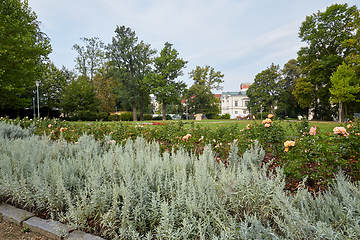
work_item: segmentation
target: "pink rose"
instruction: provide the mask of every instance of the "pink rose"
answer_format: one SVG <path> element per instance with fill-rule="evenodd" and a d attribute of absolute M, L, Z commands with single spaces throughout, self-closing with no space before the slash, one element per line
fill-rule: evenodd
<path fill-rule="evenodd" d="M 314 127 L 311 127 L 309 133 L 311 135 L 315 136 L 316 134 L 316 129 L 318 128 Z"/>

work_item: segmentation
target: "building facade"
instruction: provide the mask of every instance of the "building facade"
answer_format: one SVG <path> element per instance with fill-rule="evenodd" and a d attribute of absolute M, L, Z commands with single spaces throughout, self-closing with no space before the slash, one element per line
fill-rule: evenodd
<path fill-rule="evenodd" d="M 230 119 L 244 118 L 248 117 L 249 113 L 249 109 L 248 111 L 247 107 L 249 100 L 249 99 L 246 94 L 246 92 L 250 84 L 241 84 L 240 87 L 240 91 L 238 92 L 223 92 L 220 99 L 221 105 L 221 113 L 222 115 L 226 114 L 230 114 Z"/>

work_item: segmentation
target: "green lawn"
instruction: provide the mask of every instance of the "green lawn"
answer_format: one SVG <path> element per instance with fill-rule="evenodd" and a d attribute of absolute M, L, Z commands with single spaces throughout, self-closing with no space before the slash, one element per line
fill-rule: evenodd
<path fill-rule="evenodd" d="M 258 123 L 262 120 L 234 120 L 222 119 L 214 120 L 203 120 L 199 121 L 193 120 L 180 120 L 187 125 L 192 123 L 202 125 L 211 128 L 231 126 L 236 125 L 240 128 L 245 128 L 249 124 L 256 122 Z M 342 125 L 340 123 L 331 121 L 309 121 L 310 126 L 317 126 L 321 133 L 332 133 L 334 127 Z M 168 120 L 164 121 L 158 120 L 154 120 L 150 121 L 142 121 L 134 122 L 126 121 L 122 121 L 102 122 L 110 125 L 116 125 L 120 123 L 124 125 L 139 125 L 143 124 L 145 125 L 150 124 L 147 126 L 152 127 L 151 123 L 156 122 L 162 123 L 166 123 L 177 122 L 174 120 Z M 96 124 L 97 122 L 76 121 L 78 122 L 71 122 L 71 124 L 77 125 L 81 126 L 85 124 Z M 292 123 L 301 122 L 297 120 L 285 120 L 281 122 L 286 126 L 290 127 Z"/>

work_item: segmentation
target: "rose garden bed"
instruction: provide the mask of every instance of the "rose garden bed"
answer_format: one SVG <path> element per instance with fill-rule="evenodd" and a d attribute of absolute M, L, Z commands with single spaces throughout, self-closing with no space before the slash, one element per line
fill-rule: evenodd
<path fill-rule="evenodd" d="M 0 123 L 0 190 L 1 200 L 27 209 L 40 215 L 53 218 L 106 238 L 137 239 L 289 239 L 354 238 L 360 238 L 359 218 L 360 192 L 358 185 L 359 175 L 359 122 L 350 123 L 331 132 L 322 132 L 321 128 L 310 128 L 307 122 L 286 124 L 269 119 L 263 122 L 253 122 L 245 128 L 229 127 L 209 128 L 205 126 L 180 122 L 152 126 L 100 123 L 74 123 L 47 119 L 40 121 L 21 120 L 11 121 L 30 130 L 25 130 L 13 125 Z"/>

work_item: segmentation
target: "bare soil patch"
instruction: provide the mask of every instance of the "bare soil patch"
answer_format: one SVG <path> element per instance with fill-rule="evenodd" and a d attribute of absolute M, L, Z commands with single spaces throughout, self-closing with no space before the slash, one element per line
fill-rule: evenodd
<path fill-rule="evenodd" d="M 36 233 L 29 231 L 25 231 L 28 230 L 24 228 L 11 223 L 0 220 L 0 239 L 3 240 L 49 240 L 49 238 L 40 235 Z"/>

